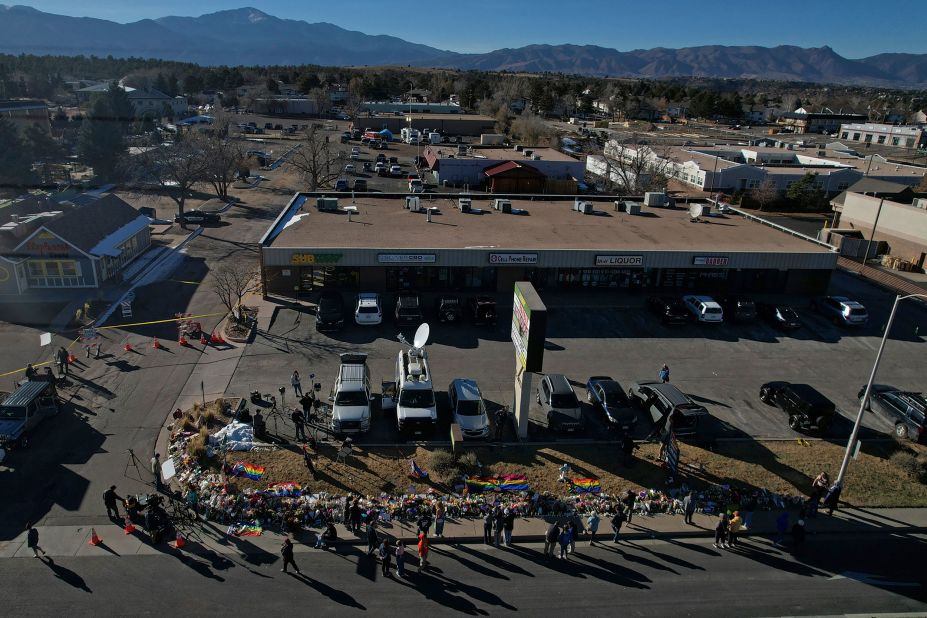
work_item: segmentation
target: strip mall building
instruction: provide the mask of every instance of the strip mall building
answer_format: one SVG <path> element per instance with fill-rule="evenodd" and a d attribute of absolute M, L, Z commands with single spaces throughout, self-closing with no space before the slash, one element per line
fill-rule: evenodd
<path fill-rule="evenodd" d="M 833 248 L 736 214 L 693 217 L 687 206 L 673 209 L 641 207 L 636 215 L 617 207 L 613 198 L 594 198 L 587 214 L 575 209 L 575 200 L 554 200 L 540 196 L 511 196 L 495 209 L 497 196 L 473 196 L 469 213 L 460 209 L 458 195 L 440 194 L 421 196 L 417 205 L 403 196 L 366 195 L 329 200 L 319 209 L 320 195 L 301 193 L 294 196 L 261 239 L 261 269 L 265 293 L 289 296 L 308 295 L 322 288 L 383 292 L 411 289 L 419 291 L 478 291 L 511 293 L 514 281 L 529 280 L 539 289 L 556 288 L 602 289 L 619 292 L 646 290 L 671 293 L 710 292 L 772 292 L 814 294 L 825 292 L 838 257 Z"/>

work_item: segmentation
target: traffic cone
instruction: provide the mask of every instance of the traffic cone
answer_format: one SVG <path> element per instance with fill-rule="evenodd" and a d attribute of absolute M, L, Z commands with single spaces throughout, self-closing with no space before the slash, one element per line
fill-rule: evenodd
<path fill-rule="evenodd" d="M 206 333 L 201 333 L 200 342 L 204 346 L 208 344 L 208 340 L 205 334 Z"/>
<path fill-rule="evenodd" d="M 126 352 L 130 352 L 132 351 L 132 347 L 131 344 L 127 341 L 124 345 L 124 351 Z"/>
<path fill-rule="evenodd" d="M 210 337 L 210 343 L 217 344 L 215 343 L 220 343 L 220 338 L 216 333 L 215 331 L 212 331 Z"/>
<path fill-rule="evenodd" d="M 176 549 L 182 549 L 186 545 L 186 541 L 179 530 L 176 535 L 176 540 L 169 544 Z"/>
<path fill-rule="evenodd" d="M 152 347 L 155 349 L 161 349 L 162 347 L 157 337 L 153 337 Z"/>
<path fill-rule="evenodd" d="M 76 356 L 72 353 L 74 352 L 69 352 L 68 355 L 67 360 L 68 364 L 72 364 L 76 362 Z"/>
<path fill-rule="evenodd" d="M 96 546 L 102 544 L 102 539 L 96 534 L 94 527 L 91 530 L 91 537 L 89 541 L 89 545 Z"/>
<path fill-rule="evenodd" d="M 178 344 L 182 346 L 184 346 L 188 345 L 188 341 L 185 336 L 186 335 L 181 335 L 178 340 Z"/>
<path fill-rule="evenodd" d="M 127 514 L 125 517 L 125 521 L 124 530 L 125 534 L 128 535 L 132 534 L 136 529 L 134 525 Z"/>

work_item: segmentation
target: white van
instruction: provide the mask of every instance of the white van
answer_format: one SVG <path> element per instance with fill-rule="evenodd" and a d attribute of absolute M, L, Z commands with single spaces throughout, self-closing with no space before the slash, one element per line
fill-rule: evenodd
<path fill-rule="evenodd" d="M 684 304 L 695 317 L 697 321 L 709 323 L 719 323 L 723 322 L 723 311 L 721 306 L 710 296 L 687 295 L 682 298 Z"/>

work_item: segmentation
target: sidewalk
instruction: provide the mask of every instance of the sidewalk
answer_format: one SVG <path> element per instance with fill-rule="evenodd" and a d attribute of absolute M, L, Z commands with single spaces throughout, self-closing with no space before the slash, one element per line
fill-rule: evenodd
<path fill-rule="evenodd" d="M 174 550 L 166 544 L 151 546 L 146 533 L 140 529 L 129 535 L 101 515 L 100 524 L 93 527 L 104 542 L 99 546 L 90 546 L 91 525 L 39 527 L 40 545 L 51 557 L 91 556 L 152 555 Z M 808 534 L 927 533 L 927 509 L 863 509 L 847 508 L 831 517 L 822 512 L 817 518 L 806 520 Z M 267 531 L 260 537 L 228 537 L 224 525 L 205 522 L 183 550 L 197 555 L 206 553 L 255 555 L 266 554 L 277 555 L 282 538 L 280 533 Z M 695 526 L 685 525 L 681 516 L 659 514 L 652 516 L 635 515 L 631 523 L 623 526 L 620 538 L 630 540 L 673 538 L 712 538 L 716 517 L 700 514 L 694 515 Z M 434 545 L 456 543 L 483 543 L 482 521 L 476 518 L 447 522 L 443 538 L 432 538 Z M 541 542 L 549 523 L 542 518 L 525 518 L 516 520 L 513 538 L 518 543 Z M 745 537 L 769 537 L 775 533 L 775 512 L 757 512 L 754 517 L 753 526 L 741 534 Z M 29 557 L 33 554 L 26 545 L 25 531 L 13 540 L 0 543 L 0 558 Z M 412 524 L 395 522 L 382 524 L 380 533 L 414 542 L 416 529 Z M 366 545 L 366 536 L 351 534 L 340 523 L 337 527 L 340 539 L 332 545 Z M 296 535 L 296 552 L 310 552 L 315 538 L 314 533 L 305 531 Z M 601 517 L 598 538 L 606 542 L 611 536 L 608 517 Z"/>

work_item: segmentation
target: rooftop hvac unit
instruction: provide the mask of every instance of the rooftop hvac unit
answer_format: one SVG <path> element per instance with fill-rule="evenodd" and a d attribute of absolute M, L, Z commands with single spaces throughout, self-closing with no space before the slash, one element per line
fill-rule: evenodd
<path fill-rule="evenodd" d="M 463 213 L 470 213 L 472 208 L 472 202 L 471 198 L 459 198 L 458 203 L 459 210 Z"/>
<path fill-rule="evenodd" d="M 641 211 L 641 203 L 631 201 L 627 201 L 623 203 L 627 214 L 635 215 L 639 215 Z"/>
<path fill-rule="evenodd" d="M 646 192 L 644 198 L 644 205 L 651 207 L 663 207 L 667 202 L 667 196 L 662 192 Z"/>
<path fill-rule="evenodd" d="M 524 148 L 522 145 L 515 145 L 514 148 L 514 150 L 518 152 L 522 152 Z"/>
<path fill-rule="evenodd" d="M 529 159 L 532 155 L 534 151 L 531 149 L 525 149 L 523 152 L 525 157 Z"/>
<path fill-rule="evenodd" d="M 534 155 L 533 158 L 534 161 L 538 161 L 542 159 L 541 155 Z"/>
<path fill-rule="evenodd" d="M 574 205 L 573 209 L 578 212 L 585 214 L 593 214 L 594 210 L 592 202 L 584 201 L 577 200 L 574 201 Z"/>
<path fill-rule="evenodd" d="M 420 208 L 420 198 L 417 196 L 406 196 L 405 208 L 413 212 L 418 212 Z"/>
<path fill-rule="evenodd" d="M 505 213 L 511 213 L 511 201 L 503 199 L 495 199 L 494 201 L 493 208 L 498 211 Z"/>
<path fill-rule="evenodd" d="M 338 199 L 336 198 L 319 197 L 316 202 L 317 210 L 323 212 L 334 212 L 338 210 Z"/>
<path fill-rule="evenodd" d="M 914 200 L 913 205 L 917 208 L 923 209 L 927 209 L 927 198 L 918 198 Z"/>

